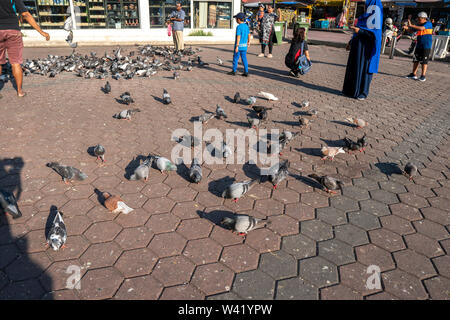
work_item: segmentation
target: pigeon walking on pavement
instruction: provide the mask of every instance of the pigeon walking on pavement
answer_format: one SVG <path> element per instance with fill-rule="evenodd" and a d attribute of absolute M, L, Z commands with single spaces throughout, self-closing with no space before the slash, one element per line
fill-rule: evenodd
<path fill-rule="evenodd" d="M 323 154 L 322 160 L 330 159 L 333 160 L 335 156 L 341 153 L 345 153 L 344 149 L 341 147 L 322 147 L 321 150 L 322 156 Z"/>
<path fill-rule="evenodd" d="M 273 189 L 276 189 L 279 184 L 284 180 L 286 179 L 289 174 L 288 170 L 290 165 L 289 160 L 286 159 L 280 164 L 278 170 L 274 173 L 269 175 L 269 180 L 272 184 L 273 185 Z"/>
<path fill-rule="evenodd" d="M 122 111 L 118 113 L 113 115 L 113 118 L 120 119 L 131 120 L 131 116 L 136 113 L 142 111 L 138 108 L 134 109 L 128 109 L 122 110 Z"/>
<path fill-rule="evenodd" d="M 261 219 L 242 214 L 237 214 L 232 217 L 225 217 L 221 220 L 221 224 L 226 228 L 231 230 L 237 233 L 242 236 L 247 234 L 249 231 L 253 230 L 263 221 L 267 226 L 268 222 L 267 219 Z"/>
<path fill-rule="evenodd" d="M 325 176 L 319 176 L 316 174 L 311 174 L 307 176 L 314 179 L 324 188 L 326 192 L 335 194 L 336 192 L 332 190 L 342 189 L 343 183 L 343 182 L 334 178 L 333 177 L 324 175 Z"/>
<path fill-rule="evenodd" d="M 235 103 L 235 104 L 240 102 L 241 100 L 240 93 L 238 92 L 236 92 L 233 98 L 233 103 Z"/>
<path fill-rule="evenodd" d="M 134 103 L 134 101 L 129 92 L 125 92 L 121 94 L 120 97 L 123 102 L 124 103 L 128 105 L 132 103 Z"/>
<path fill-rule="evenodd" d="M 167 104 L 171 104 L 172 103 L 170 95 L 166 89 L 163 89 L 163 103 L 167 105 Z"/>
<path fill-rule="evenodd" d="M 66 248 L 65 247 L 65 243 L 67 239 L 67 232 L 65 224 L 62 217 L 62 213 L 59 211 L 57 211 L 51 227 L 48 234 L 47 241 L 47 246 L 51 246 L 51 248 L 55 251 Z"/>
<path fill-rule="evenodd" d="M 144 179 L 144 181 L 147 181 L 148 179 L 150 168 L 153 162 L 153 158 L 150 157 L 150 158 L 145 159 L 143 163 L 138 166 L 134 171 L 134 173 L 130 176 L 130 180 L 134 181 L 135 180 L 140 180 Z"/>
<path fill-rule="evenodd" d="M 113 195 L 109 194 L 111 193 L 104 192 L 103 195 L 104 201 L 104 205 L 110 212 L 115 213 L 120 213 L 127 214 L 134 210 L 127 205 L 125 203 L 120 197 L 121 196 Z"/>
<path fill-rule="evenodd" d="M 111 91 L 111 86 L 108 80 L 103 88 L 102 88 L 104 93 L 107 94 L 109 94 Z"/>
<path fill-rule="evenodd" d="M 105 149 L 102 145 L 98 144 L 94 147 L 94 153 L 97 158 L 96 161 L 101 160 L 102 162 L 102 163 L 106 162 L 105 157 L 106 150 Z"/>
<path fill-rule="evenodd" d="M 218 119 L 222 119 L 222 117 L 224 118 L 228 118 L 228 117 L 225 112 L 225 111 L 222 107 L 217 104 L 216 109 L 216 116 Z"/>
<path fill-rule="evenodd" d="M 192 182 L 196 183 L 200 183 L 200 182 L 202 178 L 202 169 L 197 158 L 194 158 L 192 161 L 191 166 L 189 172 L 189 177 Z"/>
<path fill-rule="evenodd" d="M 259 179 L 252 179 L 254 180 L 250 180 L 231 184 L 223 191 L 222 196 L 224 198 L 231 198 L 235 202 L 249 191 Z"/>
<path fill-rule="evenodd" d="M 85 180 L 88 176 L 77 168 L 70 166 L 61 165 L 57 162 L 51 162 L 46 164 L 47 167 L 51 168 L 60 175 L 65 183 L 67 184 L 72 180 L 77 180 L 81 181 Z"/>
<path fill-rule="evenodd" d="M 408 162 L 405 166 L 403 172 L 404 175 L 411 180 L 412 180 L 415 175 L 416 175 L 418 171 L 418 167 L 411 162 Z"/>

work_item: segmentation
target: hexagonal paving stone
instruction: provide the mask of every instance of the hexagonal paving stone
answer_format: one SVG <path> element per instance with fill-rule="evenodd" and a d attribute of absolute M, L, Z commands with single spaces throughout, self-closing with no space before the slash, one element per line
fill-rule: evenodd
<path fill-rule="evenodd" d="M 299 226 L 298 221 L 286 215 L 280 215 L 278 216 L 270 217 L 268 226 L 266 227 L 273 231 L 277 234 L 281 236 L 286 236 L 296 234 L 298 234 L 299 230 Z"/>
<path fill-rule="evenodd" d="M 273 299 L 274 292 L 275 286 L 275 281 L 269 276 L 263 272 L 259 270 L 254 270 L 237 274 L 233 283 L 232 291 L 244 299 L 255 300 L 268 300 Z"/>
<path fill-rule="evenodd" d="M 413 233 L 417 232 L 416 231 L 408 220 L 401 218 L 395 215 L 391 215 L 389 216 L 381 217 L 380 220 L 384 228 L 388 229 L 398 234 L 403 235 Z"/>
<path fill-rule="evenodd" d="M 203 212 L 204 207 L 198 203 L 196 202 L 185 202 L 181 203 L 177 203 L 171 212 L 173 215 L 177 216 L 181 219 L 188 219 L 197 218 L 199 215 L 198 211 L 199 212 Z"/>
<path fill-rule="evenodd" d="M 189 285 L 182 285 L 166 288 L 164 288 L 163 292 L 160 297 L 160 300 L 203 300 L 205 297 L 203 293 L 192 285 L 188 284 Z"/>
<path fill-rule="evenodd" d="M 260 267 L 259 268 L 266 273 L 276 280 L 293 277 L 297 275 L 297 260 L 295 259 L 284 251 L 280 250 L 275 252 L 266 253 L 261 255 Z"/>
<path fill-rule="evenodd" d="M 396 194 L 394 193 L 389 192 L 385 190 L 373 190 L 369 192 L 372 199 L 389 205 L 390 204 L 394 204 L 399 202 L 399 200 Z"/>
<path fill-rule="evenodd" d="M 357 262 L 350 264 L 339 267 L 341 283 L 346 286 L 365 296 L 365 295 L 372 294 L 382 291 L 381 286 L 381 278 L 378 278 L 380 286 L 379 290 L 377 287 L 377 281 L 376 277 L 377 275 L 375 270 L 371 270 L 367 267 Z M 374 285 L 374 287 L 369 289 L 368 284 Z"/>
<path fill-rule="evenodd" d="M 395 204 L 390 206 L 392 213 L 393 214 L 397 216 L 401 217 L 410 221 L 419 220 L 423 219 L 423 218 L 418 209 L 407 205 L 402 203 L 398 203 L 400 204 Z"/>
<path fill-rule="evenodd" d="M 343 211 L 346 212 L 356 211 L 360 209 L 357 201 L 353 199 L 343 196 L 335 196 L 337 197 L 330 198 L 330 206 Z"/>
<path fill-rule="evenodd" d="M 20 254 L 19 250 L 15 244 L 6 244 L 8 245 L 4 245 L 0 246 L 1 257 L 0 262 L 0 269 L 2 269 L 8 265 L 17 258 Z"/>
<path fill-rule="evenodd" d="M 236 234 L 230 230 L 225 229 L 217 225 L 213 227 L 213 230 L 210 235 L 211 238 L 223 246 L 227 246 L 242 243 L 244 239 L 243 237 Z"/>
<path fill-rule="evenodd" d="M 96 243 L 107 242 L 111 241 L 119 234 L 122 229 L 122 227 L 116 223 L 112 221 L 107 221 L 105 222 L 100 222 L 92 224 L 89 228 L 85 233 L 85 237 L 92 243 Z"/>
<path fill-rule="evenodd" d="M 360 294 L 353 290 L 347 287 L 340 284 L 339 285 L 328 287 L 321 289 L 321 299 L 326 300 L 360 300 L 363 298 Z"/>
<path fill-rule="evenodd" d="M 115 264 L 115 267 L 126 277 L 134 277 L 149 274 L 157 262 L 158 258 L 153 252 L 145 248 L 141 249 L 126 251 L 122 254 Z"/>
<path fill-rule="evenodd" d="M 181 254 L 187 242 L 188 241 L 176 232 L 171 232 L 169 233 L 159 234 L 154 236 L 150 243 L 148 247 L 150 249 L 154 252 L 160 257 L 167 257 Z"/>
<path fill-rule="evenodd" d="M 418 233 L 405 236 L 405 240 L 408 247 L 409 248 L 430 258 L 443 255 L 445 253 L 441 247 L 438 242 L 423 235 Z"/>
<path fill-rule="evenodd" d="M 342 189 L 342 191 L 343 195 L 349 198 L 351 198 L 355 200 L 364 200 L 369 199 L 369 193 L 365 190 L 361 188 L 354 186 L 344 186 Z"/>
<path fill-rule="evenodd" d="M 409 273 L 414 275 L 420 279 L 428 278 L 436 274 L 432 264 L 429 259 L 424 256 L 417 253 L 409 249 L 408 249 L 393 253 L 394 258 L 397 264 L 397 267 Z"/>
<path fill-rule="evenodd" d="M 373 265 L 377 265 L 380 269 L 381 273 L 382 272 L 393 269 L 396 267 L 391 255 L 389 252 L 376 246 L 373 244 L 369 244 L 357 247 L 355 250 L 357 261 L 367 266 Z"/>
<path fill-rule="evenodd" d="M 284 209 L 284 205 L 280 202 L 273 199 L 265 199 L 261 200 L 257 200 L 255 203 L 255 210 L 256 210 L 262 213 L 267 216 L 278 215 L 284 214 L 283 213 Z"/>
<path fill-rule="evenodd" d="M 66 248 L 56 251 L 48 248 L 47 253 L 53 261 L 61 261 L 70 259 L 74 259 L 78 258 L 85 252 L 89 245 L 89 242 L 85 240 L 83 236 L 68 236 L 66 243 Z"/>
<path fill-rule="evenodd" d="M 236 272 L 241 272 L 256 269 L 258 265 L 259 255 L 255 250 L 244 244 L 240 244 L 227 247 L 223 249 L 220 261 L 230 268 Z"/>
<path fill-rule="evenodd" d="M 419 209 L 427 220 L 430 220 L 442 225 L 449 225 L 450 223 L 450 215 L 446 212 L 442 210 L 436 208 L 430 207 L 426 208 Z"/>
<path fill-rule="evenodd" d="M 172 232 L 170 231 L 175 231 L 181 220 L 177 217 L 172 214 L 168 213 L 164 213 L 166 214 L 162 214 L 152 215 L 149 219 L 146 224 L 149 230 L 156 234 L 163 233 Z"/>
<path fill-rule="evenodd" d="M 324 208 L 318 208 L 317 211 L 317 219 L 324 222 L 334 226 L 347 223 L 347 216 L 345 212 L 340 210 L 333 207 L 326 207 Z"/>
<path fill-rule="evenodd" d="M 172 199 L 178 202 L 191 201 L 196 197 L 197 193 L 197 191 L 192 189 L 193 188 L 186 187 L 182 188 L 176 188 L 171 190 L 167 196 Z"/>
<path fill-rule="evenodd" d="M 158 263 L 154 268 L 152 275 L 165 286 L 172 286 L 182 284 L 187 284 L 191 278 L 195 265 L 183 256 L 176 256 L 172 257 L 160 259 Z"/>
<path fill-rule="evenodd" d="M 64 260 L 66 261 L 57 262 L 53 263 L 39 278 L 42 285 L 47 292 L 48 292 L 66 289 L 68 284 L 68 278 L 72 273 L 70 271 L 69 267 L 74 266 L 78 266 L 79 268 L 81 278 L 85 274 L 86 270 L 83 268 L 78 260 Z M 71 284 L 76 285 L 76 282 Z"/>
<path fill-rule="evenodd" d="M 132 249 L 143 248 L 147 246 L 151 240 L 154 234 L 145 227 L 137 227 L 133 228 L 127 228 L 123 229 L 119 235 L 115 238 L 115 242 L 120 245 L 124 249 Z"/>
<path fill-rule="evenodd" d="M 348 224 L 344 225 L 336 226 L 334 230 L 336 238 L 344 242 L 353 246 L 356 246 L 368 243 L 369 242 L 367 234 L 364 230 L 350 224 Z"/>
<path fill-rule="evenodd" d="M 302 279 L 308 279 L 308 281 L 318 287 L 323 287 L 338 283 L 338 273 L 336 265 L 326 260 L 321 257 L 315 257 L 307 259 L 300 260 L 299 265 L 299 274 Z"/>
<path fill-rule="evenodd" d="M 111 298 L 119 287 L 124 279 L 122 275 L 113 267 L 107 267 L 109 268 L 104 268 L 92 270 L 88 270 L 81 280 L 80 283 L 81 287 L 80 296 L 84 299 L 94 300 Z"/>
<path fill-rule="evenodd" d="M 315 209 L 312 207 L 308 205 L 300 203 L 295 203 L 297 204 L 287 204 L 285 207 L 285 214 L 299 221 L 303 221 L 310 220 L 315 218 Z"/>
<path fill-rule="evenodd" d="M 147 185 L 142 191 L 143 194 L 150 198 L 157 198 L 165 196 L 169 193 L 170 189 L 170 187 L 162 183 L 156 183 L 158 184 Z"/>
<path fill-rule="evenodd" d="M 436 240 L 441 240 L 446 239 L 450 237 L 449 233 L 445 228 L 445 227 L 437 223 L 427 220 L 419 220 L 421 221 L 417 221 L 413 222 L 415 228 L 418 232 Z"/>
<path fill-rule="evenodd" d="M 438 300 L 449 300 L 450 289 L 450 282 L 447 278 L 441 277 L 433 277 L 435 278 L 424 280 L 423 282 L 431 298 L 431 299 Z"/>
<path fill-rule="evenodd" d="M 15 282 L 11 282 L 3 288 L 0 292 L 0 300 L 35 300 L 39 299 L 43 296 L 44 292 L 42 287 L 37 279 L 30 279 L 25 281 Z"/>
<path fill-rule="evenodd" d="M 207 295 L 211 295 L 229 291 L 233 282 L 234 272 L 222 264 L 220 263 L 214 263 L 212 264 L 203 265 L 197 267 L 193 275 L 191 282 L 194 285 Z"/>
<path fill-rule="evenodd" d="M 316 192 L 311 193 L 301 194 L 301 203 L 308 205 L 314 208 L 326 207 L 329 205 L 328 202 L 328 197 L 327 197 Z"/>
<path fill-rule="evenodd" d="M 235 294 L 236 293 L 230 292 L 224 292 L 226 293 L 222 293 L 214 295 L 209 296 L 205 299 L 210 300 L 238 300 L 242 299 Z"/>
<path fill-rule="evenodd" d="M 195 200 L 195 201 L 204 206 L 209 207 L 221 205 L 223 203 L 224 199 L 209 192 L 199 192 Z"/>
<path fill-rule="evenodd" d="M 245 243 L 256 250 L 261 253 L 265 252 L 269 252 L 279 250 L 280 246 L 281 237 L 269 230 L 264 228 L 260 228 L 252 231 L 247 235 Z"/>
<path fill-rule="evenodd" d="M 275 299 L 280 300 L 318 300 L 318 288 L 312 285 L 305 282 L 301 279 L 297 277 L 293 278 L 277 281 L 277 286 L 276 295 Z"/>
<path fill-rule="evenodd" d="M 339 266 L 340 265 L 350 263 L 355 261 L 355 257 L 353 251 L 353 247 L 350 246 L 336 239 L 330 239 L 332 240 L 323 241 L 318 243 L 319 251 L 318 255 L 334 263 Z"/>
<path fill-rule="evenodd" d="M 391 214 L 391 213 L 388 206 L 387 205 L 375 200 L 369 199 L 371 200 L 368 200 L 360 201 L 361 211 L 364 211 L 379 217 Z"/>
<path fill-rule="evenodd" d="M 355 187 L 367 190 L 374 190 L 379 188 L 378 184 L 377 182 L 370 179 L 364 178 L 356 178 L 358 179 L 353 179 L 353 184 Z"/>
<path fill-rule="evenodd" d="M 174 201 L 170 199 L 165 197 L 160 197 L 162 198 L 151 198 L 147 201 L 143 207 L 144 210 L 151 214 L 156 214 L 161 213 L 170 212 L 173 207 L 175 206 L 175 202 Z"/>
<path fill-rule="evenodd" d="M 51 264 L 50 260 L 44 252 L 39 252 L 35 253 L 21 255 L 5 268 L 4 271 L 8 276 L 11 281 L 16 281 L 25 280 L 36 277 L 42 274 L 47 268 Z"/>
<path fill-rule="evenodd" d="M 211 222 L 206 219 L 199 218 L 195 219 L 191 219 L 182 221 L 177 228 L 177 233 L 181 234 L 184 237 L 189 240 L 203 238 L 208 237 L 212 229 L 213 225 Z"/>
<path fill-rule="evenodd" d="M 299 193 L 293 190 L 287 189 L 283 189 L 285 190 L 276 190 L 274 191 L 272 196 L 274 200 L 278 201 L 285 204 L 290 203 L 294 203 L 298 202 L 300 198 Z"/>
<path fill-rule="evenodd" d="M 440 275 L 442 275 L 448 278 L 450 278 L 450 270 L 449 266 L 450 261 L 450 257 L 449 255 L 445 255 L 445 256 L 438 257 L 433 259 L 434 264 L 436 267 Z"/>
<path fill-rule="evenodd" d="M 91 219 L 86 216 L 72 216 L 74 217 L 70 217 L 64 218 L 64 219 L 68 233 L 68 234 L 73 235 L 79 235 L 83 234 L 92 223 L 93 223 Z"/>
<path fill-rule="evenodd" d="M 122 250 L 115 242 L 109 242 L 107 243 L 94 244 L 89 247 L 80 258 L 81 262 L 91 268 L 99 268 L 104 267 L 113 266 L 116 261 L 121 254 Z"/>
<path fill-rule="evenodd" d="M 317 241 L 320 241 L 329 239 L 333 238 L 333 234 L 331 226 L 318 220 L 312 220 L 310 221 L 302 221 L 300 226 L 300 230 L 301 234 L 303 234 Z"/>
<path fill-rule="evenodd" d="M 143 276 L 129 279 L 125 279 L 120 288 L 114 296 L 115 299 L 124 300 L 156 300 L 160 295 L 163 289 L 162 284 L 158 282 L 155 278 L 150 275 L 146 275 L 148 276 Z"/>
<path fill-rule="evenodd" d="M 282 238 L 282 244 L 281 249 L 289 254 L 294 256 L 295 258 L 300 259 L 312 257 L 316 255 L 316 242 L 313 240 L 301 234 L 295 235 Z"/>
<path fill-rule="evenodd" d="M 397 193 L 395 194 L 401 193 L 405 193 L 406 191 L 405 187 L 402 184 L 391 181 L 382 181 L 384 182 L 380 182 L 380 186 L 382 189 L 392 193 Z"/>
<path fill-rule="evenodd" d="M 388 230 L 384 229 L 379 229 L 375 230 L 369 231 L 370 238 L 372 243 L 391 252 L 392 252 L 404 249 L 406 247 L 404 242 L 401 236 Z"/>
<path fill-rule="evenodd" d="M 182 254 L 187 257 L 191 260 L 198 265 L 210 263 L 218 261 L 223 247 L 208 237 L 203 239 L 199 239 L 193 240 L 189 240 Z"/>
<path fill-rule="evenodd" d="M 350 223 L 363 229 L 367 231 L 381 227 L 378 217 L 368 213 L 364 211 L 355 211 L 357 212 L 352 212 L 348 213 L 348 218 Z"/>
<path fill-rule="evenodd" d="M 400 270 L 394 270 L 382 274 L 383 283 L 386 291 L 402 299 L 414 300 L 421 299 L 427 299 L 428 295 L 419 279 L 404 272 Z"/>
<path fill-rule="evenodd" d="M 43 244 L 46 243 L 45 230 L 35 230 L 27 233 L 27 235 L 17 240 L 17 244 L 21 251 L 24 252 L 30 253 L 37 252 L 41 252 L 46 250 L 46 246 Z"/>

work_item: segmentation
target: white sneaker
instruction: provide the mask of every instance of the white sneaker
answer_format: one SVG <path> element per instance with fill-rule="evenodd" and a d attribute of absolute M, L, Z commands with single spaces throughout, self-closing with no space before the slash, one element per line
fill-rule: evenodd
<path fill-rule="evenodd" d="M 265 56 L 264 53 L 261 53 L 257 56 L 260 57 L 264 57 Z"/>
<path fill-rule="evenodd" d="M 272 54 L 268 54 L 267 57 L 268 58 L 272 58 L 274 56 Z"/>

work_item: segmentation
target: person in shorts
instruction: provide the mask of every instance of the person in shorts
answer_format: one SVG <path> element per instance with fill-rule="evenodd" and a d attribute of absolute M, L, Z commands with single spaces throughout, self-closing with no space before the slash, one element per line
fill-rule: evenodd
<path fill-rule="evenodd" d="M 12 67 L 12 71 L 16 84 L 17 94 L 20 98 L 26 95 L 22 89 L 23 75 L 22 66 L 23 60 L 22 56 L 23 48 L 22 34 L 19 27 L 19 20 L 24 20 L 28 23 L 48 41 L 50 37 L 48 33 L 42 31 L 31 14 L 27 10 L 22 0 L 0 0 L 0 76 L 2 72 L 2 65 L 6 64 L 6 58 L 8 55 L 8 59 Z M 16 13 L 16 11 L 19 15 L 19 18 Z"/>
<path fill-rule="evenodd" d="M 431 52 L 432 44 L 432 36 L 433 28 L 432 24 L 428 19 L 426 12 L 420 12 L 418 15 L 418 25 L 413 25 L 409 19 L 408 21 L 408 25 L 404 26 L 404 30 L 410 30 L 417 31 L 417 41 L 416 48 L 414 53 L 413 62 L 413 71 L 406 78 L 422 81 L 422 82 L 426 81 L 426 75 L 428 64 L 429 57 Z M 417 77 L 417 72 L 419 67 L 419 63 L 422 64 L 422 74 L 420 78 Z"/>

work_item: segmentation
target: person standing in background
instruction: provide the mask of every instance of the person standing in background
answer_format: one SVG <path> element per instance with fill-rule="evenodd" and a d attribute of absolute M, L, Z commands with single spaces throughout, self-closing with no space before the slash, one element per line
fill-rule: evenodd
<path fill-rule="evenodd" d="M 2 65 L 6 64 L 6 53 L 8 53 L 8 58 L 12 68 L 12 72 L 16 83 L 17 93 L 18 97 L 23 97 L 27 94 L 22 90 L 23 76 L 22 66 L 23 60 L 22 56 L 23 50 L 23 45 L 22 34 L 19 25 L 19 18 L 20 21 L 24 20 L 29 23 L 31 27 L 37 31 L 48 41 L 50 40 L 49 34 L 41 30 L 41 29 L 33 17 L 26 8 L 22 0 L 0 0 L 0 76 L 2 73 Z M 19 17 L 17 16 L 16 11 L 19 15 Z"/>
<path fill-rule="evenodd" d="M 172 31 L 173 35 L 173 39 L 175 47 L 175 53 L 183 52 L 184 48 L 184 40 L 183 36 L 185 16 L 185 12 L 186 11 L 182 10 L 182 6 L 180 2 L 176 2 L 176 11 L 173 11 L 170 16 L 170 20 L 173 24 Z"/>
<path fill-rule="evenodd" d="M 274 11 L 273 5 L 267 5 L 267 11 L 261 20 L 260 27 L 260 32 L 261 52 L 257 57 L 264 57 L 265 53 L 266 46 L 270 47 L 269 48 L 269 53 L 266 57 L 268 58 L 272 58 L 273 43 L 278 41 L 277 39 L 274 27 L 274 22 L 280 20 L 278 16 Z"/>

